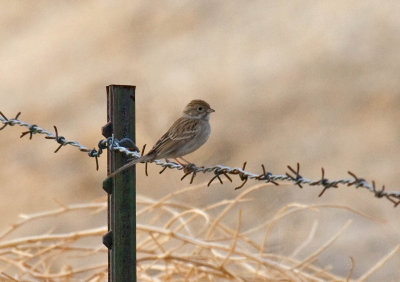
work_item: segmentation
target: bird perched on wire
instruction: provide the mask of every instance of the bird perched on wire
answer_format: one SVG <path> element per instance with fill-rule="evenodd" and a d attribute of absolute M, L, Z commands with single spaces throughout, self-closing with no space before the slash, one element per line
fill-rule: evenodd
<path fill-rule="evenodd" d="M 210 114 L 215 111 L 208 103 L 202 100 L 192 100 L 184 109 L 181 117 L 177 119 L 165 134 L 161 137 L 147 154 L 131 161 L 110 174 L 109 177 L 113 176 L 140 162 L 150 162 L 159 159 L 166 158 L 164 159 L 172 158 L 176 160 L 180 165 L 186 165 L 178 160 L 179 159 L 183 160 L 186 164 L 190 163 L 182 157 L 193 152 L 203 145 L 209 138 L 211 130 L 209 122 Z"/>

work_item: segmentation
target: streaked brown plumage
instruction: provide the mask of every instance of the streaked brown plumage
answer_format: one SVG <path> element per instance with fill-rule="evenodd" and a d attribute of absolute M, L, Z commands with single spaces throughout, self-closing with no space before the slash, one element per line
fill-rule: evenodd
<path fill-rule="evenodd" d="M 156 143 L 150 151 L 145 155 L 128 163 L 109 175 L 112 176 L 140 162 L 150 162 L 157 159 L 168 158 L 180 158 L 186 161 L 181 157 L 196 150 L 204 144 L 208 139 L 210 132 L 209 115 L 214 111 L 207 102 L 200 100 L 192 100 L 185 108 L 182 115 Z"/>

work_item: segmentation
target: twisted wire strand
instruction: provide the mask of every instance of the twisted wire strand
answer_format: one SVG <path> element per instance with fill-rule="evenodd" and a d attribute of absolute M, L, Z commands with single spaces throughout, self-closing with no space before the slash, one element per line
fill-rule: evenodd
<path fill-rule="evenodd" d="M 7 119 L 3 114 L 4 113 L 0 112 L 0 120 L 4 125 L 0 130 L 4 129 L 7 125 L 10 126 L 18 125 L 23 127 L 27 127 L 28 131 L 21 134 L 21 138 L 26 135 L 26 133 L 36 134 L 36 133 L 45 135 L 51 139 L 60 139 L 58 140 L 59 141 L 55 140 L 64 146 L 65 145 L 70 145 L 78 148 L 80 151 L 85 152 L 90 152 L 91 150 L 77 142 L 78 141 L 69 141 L 64 138 L 64 137 L 56 135 L 51 132 L 40 127 L 34 124 L 32 124 L 18 120 L 17 118 L 20 114 L 19 112 L 16 117 L 16 118 L 11 119 Z"/>
<path fill-rule="evenodd" d="M 386 191 L 384 185 L 378 190 L 376 186 L 375 181 L 369 182 L 362 178 L 360 178 L 350 171 L 347 173 L 352 177 L 349 179 L 342 179 L 330 180 L 325 177 L 325 170 L 321 168 L 322 177 L 318 180 L 312 180 L 301 176 L 299 162 L 295 170 L 292 166 L 287 166 L 289 171 L 284 174 L 273 174 L 266 171 L 264 165 L 261 165 L 262 171 L 259 175 L 245 170 L 246 162 L 244 163 L 242 169 L 238 167 L 234 168 L 222 165 L 218 165 L 207 167 L 190 164 L 184 166 L 174 162 L 159 160 L 155 160 L 153 163 L 162 167 L 160 174 L 168 168 L 171 169 L 183 170 L 184 174 L 181 180 L 191 174 L 192 176 L 190 182 L 191 184 L 197 173 L 215 173 L 209 182 L 208 186 L 217 178 L 222 185 L 223 183 L 221 176 L 225 176 L 231 183 L 233 181 L 229 175 L 236 175 L 242 180 L 242 184 L 234 189 L 239 189 L 243 187 L 248 180 L 251 179 L 279 185 L 279 182 L 290 182 L 302 188 L 302 185 L 318 186 L 322 186 L 323 188 L 319 195 L 320 198 L 328 189 L 337 188 L 341 185 L 352 186 L 356 188 L 364 188 L 373 193 L 376 198 L 385 198 L 394 204 L 395 207 L 400 204 L 400 191 Z M 36 125 L 18 120 L 20 113 L 17 114 L 15 118 L 11 119 L 6 118 L 0 111 L 0 122 L 4 124 L 0 129 L 1 130 L 8 126 L 18 125 L 26 128 L 29 130 L 22 133 L 20 137 L 30 134 L 30 140 L 33 134 L 41 134 L 46 135 L 45 139 L 53 139 L 60 144 L 56 152 L 63 146 L 69 145 L 77 148 L 81 151 L 96 159 L 96 166 L 98 170 L 98 157 L 103 153 L 103 149 L 107 149 L 119 152 L 132 159 L 141 158 L 141 154 L 137 151 L 132 151 L 127 148 L 120 145 L 120 141 L 113 137 L 103 139 L 98 142 L 98 149 L 90 149 L 76 141 L 70 141 L 58 135 L 57 127 L 54 126 L 55 134 Z M 147 162 L 146 164 L 146 176 L 147 174 Z"/>

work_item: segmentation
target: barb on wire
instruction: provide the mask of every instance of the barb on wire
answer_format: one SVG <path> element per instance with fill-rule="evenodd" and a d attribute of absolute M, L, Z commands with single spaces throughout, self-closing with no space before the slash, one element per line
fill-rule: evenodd
<path fill-rule="evenodd" d="M 376 198 L 385 198 L 391 202 L 396 208 L 400 203 L 400 191 L 386 191 L 384 184 L 381 189 L 378 189 L 374 180 L 370 183 L 364 179 L 359 177 L 354 173 L 348 170 L 348 174 L 352 177 L 349 179 L 343 179 L 331 180 L 325 177 L 325 170 L 321 167 L 321 178 L 317 180 L 313 180 L 303 177 L 300 172 L 300 165 L 298 162 L 295 169 L 289 165 L 287 166 L 288 170 L 285 174 L 273 174 L 265 169 L 264 164 L 261 164 L 262 172 L 258 174 L 246 171 L 247 162 L 244 162 L 241 168 L 232 168 L 227 166 L 219 165 L 208 167 L 203 166 L 199 167 L 194 164 L 182 165 L 174 162 L 159 160 L 155 160 L 153 163 L 162 167 L 160 174 L 164 172 L 167 168 L 172 169 L 183 170 L 184 174 L 181 179 L 182 181 L 191 174 L 190 184 L 193 183 L 194 179 L 198 173 L 214 173 L 207 186 L 217 179 L 223 185 L 222 175 L 231 182 L 234 182 L 230 176 L 237 176 L 243 182 L 234 189 L 240 189 L 251 179 L 277 185 L 281 182 L 290 182 L 303 189 L 303 185 L 318 186 L 323 187 L 318 197 L 321 197 L 327 190 L 335 188 L 336 190 L 341 185 L 352 186 L 356 188 L 363 188 L 373 193 Z M 126 138 L 118 141 L 114 136 L 99 141 L 98 148 L 89 149 L 75 141 L 69 141 L 62 136 L 59 136 L 57 127 L 54 125 L 55 134 L 45 130 L 34 124 L 30 124 L 17 119 L 21 113 L 17 114 L 15 118 L 9 119 L 0 111 L 0 122 L 4 124 L 0 129 L 4 129 L 7 125 L 11 126 L 16 125 L 27 127 L 29 130 L 22 133 L 20 137 L 30 134 L 30 140 L 33 134 L 44 134 L 46 139 L 55 140 L 59 145 L 55 152 L 56 152 L 63 146 L 69 145 L 77 148 L 81 151 L 96 159 L 96 167 L 98 171 L 98 158 L 106 148 L 110 150 L 117 151 L 133 159 L 141 157 L 140 151 L 134 143 Z M 147 161 L 145 164 L 145 172 L 148 176 L 147 166 Z M 144 154 L 145 147 L 143 145 L 142 154 Z M 121 146 L 127 144 L 128 147 Z"/>
<path fill-rule="evenodd" d="M 28 128 L 28 131 L 21 132 L 20 138 L 24 137 L 25 135 L 29 134 L 29 139 L 32 139 L 33 134 L 41 134 L 46 135 L 45 138 L 54 140 L 60 145 L 55 151 L 56 154 L 60 149 L 63 146 L 69 145 L 78 148 L 82 152 L 87 152 L 89 157 L 94 157 L 96 161 L 96 168 L 98 171 L 98 157 L 102 154 L 103 150 L 107 148 L 107 140 L 101 140 L 98 144 L 98 149 L 92 148 L 94 149 L 89 149 L 86 147 L 75 141 L 70 141 L 66 139 L 62 136 L 59 136 L 57 127 L 54 125 L 55 134 L 42 128 L 34 124 L 31 124 L 18 120 L 19 115 L 20 116 L 21 112 L 18 113 L 15 118 L 9 119 L 0 111 L 0 122 L 4 124 L 0 129 L 0 130 L 4 129 L 7 125 L 12 126 L 17 125 Z"/>
<path fill-rule="evenodd" d="M 29 126 L 28 129 L 30 130 L 21 133 L 20 138 L 24 137 L 25 135 L 29 134 L 29 139 L 31 140 L 33 136 L 34 132 L 35 133 L 34 131 L 37 127 L 38 126 L 34 124 L 34 125 Z"/>
<path fill-rule="evenodd" d="M 56 153 L 61 149 L 61 147 L 66 145 L 65 140 L 66 139 L 62 136 L 59 136 L 58 133 L 57 127 L 55 126 L 53 126 L 55 131 L 55 137 L 47 136 L 46 135 L 45 139 L 53 139 L 58 143 L 60 144 L 58 148 L 53 152 Z"/>
<path fill-rule="evenodd" d="M 7 118 L 0 110 L 1 121 L 2 121 L 4 125 L 0 128 L 0 130 L 3 130 L 7 125 L 12 126 L 15 124 L 13 121 L 18 119 L 19 115 L 20 117 L 21 112 L 18 112 L 14 119 L 7 119 Z"/>

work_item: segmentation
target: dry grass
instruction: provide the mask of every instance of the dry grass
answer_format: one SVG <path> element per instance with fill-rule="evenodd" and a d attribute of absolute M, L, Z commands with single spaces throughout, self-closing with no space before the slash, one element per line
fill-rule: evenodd
<path fill-rule="evenodd" d="M 248 214 L 244 214 L 241 209 L 252 202 L 248 195 L 268 184 L 255 185 L 237 195 L 233 200 L 223 200 L 201 207 L 193 207 L 176 200 L 178 195 L 194 193 L 200 189 L 204 189 L 207 184 L 199 184 L 170 194 L 158 200 L 138 195 L 137 205 L 137 273 L 140 281 L 215 281 L 219 280 L 258 281 L 282 280 L 287 281 L 347 281 L 351 278 L 355 262 L 351 258 L 351 266 L 346 274 L 342 277 L 332 274 L 328 266 L 322 268 L 315 265 L 319 255 L 327 250 L 344 232 L 351 223 L 350 219 L 342 226 L 318 249 L 311 251 L 309 245 L 316 236 L 316 224 L 310 229 L 308 237 L 287 256 L 267 251 L 267 245 L 276 225 L 284 219 L 302 211 L 315 211 L 328 208 L 344 209 L 369 219 L 373 219 L 349 207 L 334 205 L 305 205 L 294 203 L 283 206 L 272 218 L 267 218 L 263 223 L 246 230 L 242 226 L 243 218 L 249 218 Z M 101 237 L 108 230 L 105 226 L 83 230 L 73 230 L 61 233 L 52 231 L 53 226 L 49 224 L 50 231 L 43 234 L 21 234 L 15 238 L 9 238 L 19 230 L 43 220 L 53 223 L 55 217 L 61 217 L 71 213 L 80 213 L 79 219 L 106 212 L 106 202 L 104 198 L 94 202 L 72 205 L 59 204 L 61 208 L 29 215 L 22 215 L 19 221 L 0 234 L 0 279 L 12 281 L 31 280 L 61 281 L 68 280 L 91 281 L 102 281 L 107 279 L 107 250 L 101 243 Z M 361 276 L 360 281 L 363 281 L 382 266 L 400 247 L 398 246 Z M 225 219 L 232 218 L 233 214 L 237 217 L 236 223 L 230 226 Z M 301 259 L 296 258 L 300 252 L 308 254 Z M 262 238 L 256 236 L 264 234 Z M 90 264 L 97 260 L 97 264 Z"/>

